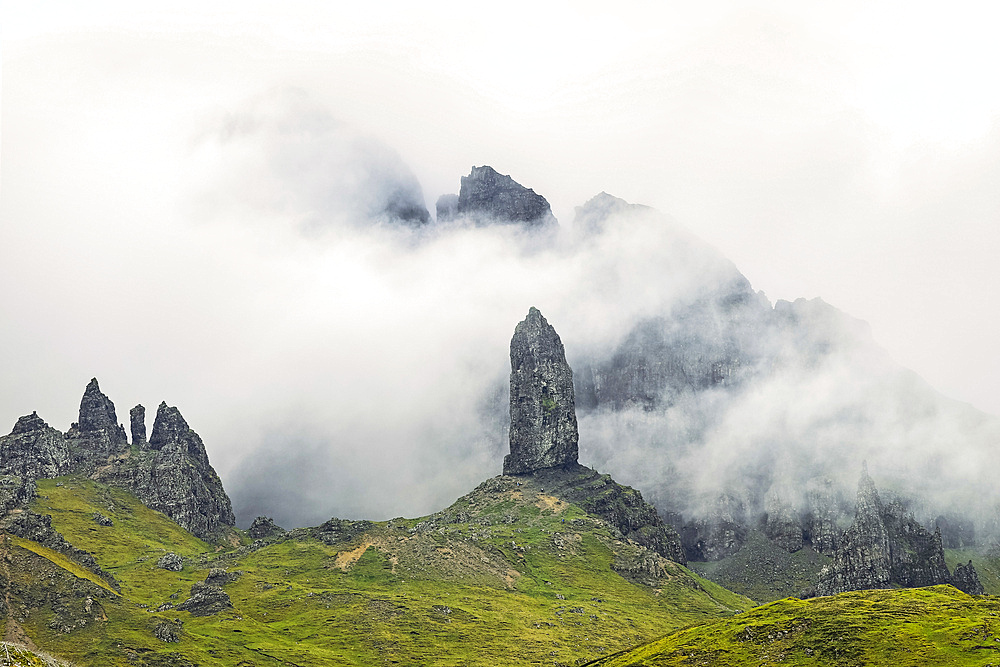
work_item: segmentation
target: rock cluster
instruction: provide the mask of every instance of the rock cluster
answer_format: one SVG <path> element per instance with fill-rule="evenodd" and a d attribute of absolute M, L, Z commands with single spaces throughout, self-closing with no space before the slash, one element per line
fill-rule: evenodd
<path fill-rule="evenodd" d="M 964 592 L 973 595 L 981 595 L 985 593 L 984 588 L 972 563 L 971 560 L 966 564 L 957 566 L 952 574 L 951 582 L 953 586 Z"/>
<path fill-rule="evenodd" d="M 285 532 L 281 527 L 277 526 L 271 517 L 262 516 L 258 516 L 253 521 L 247 531 L 249 537 L 255 540 L 268 538 Z"/>
<path fill-rule="evenodd" d="M 940 532 L 930 533 L 913 518 L 899 502 L 883 504 L 866 466 L 859 481 L 854 522 L 843 536 L 832 565 L 823 569 L 817 589 L 820 595 L 829 595 L 852 590 L 887 588 L 895 586 L 918 587 L 954 582 L 945 562 Z M 970 562 L 959 575 L 962 585 L 969 586 L 979 580 Z"/>
<path fill-rule="evenodd" d="M 168 552 L 159 558 L 156 565 L 158 567 L 169 571 L 178 572 L 182 570 L 184 565 L 182 557 L 174 552 Z"/>
<path fill-rule="evenodd" d="M 209 460 L 202 439 L 190 428 L 177 409 L 161 402 L 151 435 L 147 443 L 143 407 L 138 405 L 129 412 L 134 443 L 129 446 L 124 427 L 118 423 L 114 404 L 101 390 L 95 377 L 87 386 L 81 401 L 78 421 L 64 434 L 48 425 L 35 413 L 20 418 L 9 435 L 0 438 L 0 510 L 6 511 L 31 499 L 35 493 L 35 480 L 70 474 L 85 474 L 99 481 L 120 486 L 133 493 L 148 506 L 162 512 L 199 537 L 213 537 L 235 522 L 230 500 Z"/>
<path fill-rule="evenodd" d="M 197 582 L 192 585 L 190 597 L 175 607 L 180 611 L 188 611 L 194 616 L 208 616 L 232 608 L 231 598 L 221 587 L 203 582 Z"/>
<path fill-rule="evenodd" d="M 162 512 L 195 535 L 205 537 L 216 535 L 226 527 L 236 525 L 230 501 L 217 474 L 210 464 L 205 447 L 200 437 L 188 425 L 177 408 L 162 402 L 158 408 L 153 427 L 146 447 L 138 447 L 128 459 L 110 461 L 110 465 L 99 474 L 101 480 L 128 488 L 148 507 Z"/>
<path fill-rule="evenodd" d="M 183 625 L 179 619 L 155 619 L 152 632 L 154 636 L 161 641 L 168 643 L 179 643 Z"/>
<path fill-rule="evenodd" d="M 510 346 L 511 371 L 510 382 L 510 428 L 509 432 L 510 452 L 504 459 L 503 472 L 508 475 L 527 474 L 543 469 L 576 464 L 578 459 L 578 436 L 572 371 L 567 363 L 563 345 L 557 333 L 536 308 L 532 307 L 524 321 L 517 325 Z"/>
<path fill-rule="evenodd" d="M 460 195 L 443 195 L 437 202 L 437 218 L 441 223 L 464 215 L 478 224 L 507 223 L 520 224 L 529 227 L 540 227 L 556 223 L 549 204 L 545 198 L 515 181 L 508 175 L 500 174 L 490 166 L 473 167 L 468 177 L 461 177 Z"/>

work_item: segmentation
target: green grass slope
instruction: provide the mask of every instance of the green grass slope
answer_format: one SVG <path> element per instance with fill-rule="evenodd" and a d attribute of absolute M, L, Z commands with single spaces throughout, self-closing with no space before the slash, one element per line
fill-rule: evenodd
<path fill-rule="evenodd" d="M 596 667 L 641 667 L 715 665 L 738 667 L 746 665 L 827 665 L 831 666 L 890 665 L 894 667 L 945 665 L 987 666 L 1000 664 L 1000 598 L 970 596 L 946 585 L 927 588 L 861 591 L 807 600 L 787 599 L 761 606 L 733 618 L 680 630 L 641 647 L 588 663 Z"/>
<path fill-rule="evenodd" d="M 445 510 L 428 517 L 377 522 L 330 521 L 316 528 L 300 529 L 265 541 L 212 545 L 195 538 L 124 491 L 74 477 L 40 481 L 33 511 L 52 515 L 52 526 L 74 545 L 87 551 L 122 584 L 120 597 L 87 579 L 88 573 L 48 557 L 25 540 L 10 542 L 30 570 L 45 561 L 48 574 L 23 580 L 40 589 L 9 615 L 40 647 L 80 664 L 125 665 L 415 665 L 578 664 L 581 655 L 597 655 L 638 645 L 674 628 L 721 618 L 754 604 L 625 539 L 605 522 L 545 492 L 536 480 L 501 477 L 488 481 Z M 173 607 L 188 597 L 192 585 L 220 566 L 235 576 L 224 586 L 233 608 L 203 617 Z M 42 599 L 79 611 L 91 600 L 82 620 L 53 624 L 53 607 Z M 175 573 L 156 566 L 157 560 L 169 550 L 184 556 L 184 569 Z M 173 630 L 178 642 L 161 641 L 163 626 Z M 95 512 L 112 519 L 111 527 L 97 524 Z"/>

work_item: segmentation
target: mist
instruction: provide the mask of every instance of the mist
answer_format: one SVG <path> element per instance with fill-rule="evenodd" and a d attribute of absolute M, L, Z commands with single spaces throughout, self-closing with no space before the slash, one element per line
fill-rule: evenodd
<path fill-rule="evenodd" d="M 713 511 L 721 489 L 733 489 L 748 514 L 762 511 L 773 494 L 799 505 L 807 485 L 828 479 L 849 500 L 864 459 L 878 485 L 924 498 L 927 513 L 970 507 L 986 522 L 997 499 L 983 473 L 997 437 L 996 419 L 935 393 L 910 367 L 946 393 L 995 412 L 1000 405 L 990 349 L 996 326 L 997 105 L 985 86 L 947 87 L 977 77 L 973 62 L 999 62 L 966 34 L 954 50 L 930 36 L 919 11 L 906 19 L 919 49 L 891 30 L 895 16 L 866 38 L 868 11 L 818 12 L 775 6 L 766 11 L 678 12 L 651 21 L 646 7 L 628 7 L 612 18 L 593 10 L 546 18 L 531 34 L 553 40 L 531 53 L 511 53 L 467 16 L 462 25 L 401 10 L 388 23 L 359 9 L 308 31 L 272 16 L 267 30 L 236 26 L 221 16 L 204 28 L 179 15 L 148 33 L 141 22 L 116 30 L 112 11 L 53 32 L 27 29 L 5 48 L 0 246 L 0 424 L 36 410 L 54 427 L 68 428 L 87 380 L 95 375 L 122 415 L 135 403 L 176 405 L 204 439 L 243 524 L 264 513 L 288 528 L 337 517 L 382 518 L 435 511 L 502 468 L 509 335 L 533 305 L 557 328 L 578 378 L 614 354 L 639 324 L 658 318 L 670 327 L 674 312 L 745 275 L 764 314 L 732 324 L 754 359 L 741 385 L 661 396 L 657 411 L 638 405 L 580 410 L 581 461 L 636 486 L 664 510 L 695 516 Z M 489 164 L 550 199 L 561 227 L 543 239 L 513 227 L 398 220 L 396 214 L 455 191 L 471 165 Z M 871 323 L 870 329 L 818 305 L 817 319 L 772 335 L 780 298 L 817 297 Z M 603 190 L 654 209 L 623 209 L 593 225 L 574 210 Z M 920 55 L 913 70 L 879 56 L 887 44 Z M 902 73 L 934 85 L 940 105 L 929 105 Z M 708 331 L 728 331 L 730 312 L 702 312 Z M 928 58 L 957 54 L 947 77 Z M 934 29 L 947 37 L 963 24 L 958 14 Z M 903 113 L 886 99 L 885 82 L 907 103 Z M 822 331 L 823 341 L 800 339 L 809 330 Z"/>

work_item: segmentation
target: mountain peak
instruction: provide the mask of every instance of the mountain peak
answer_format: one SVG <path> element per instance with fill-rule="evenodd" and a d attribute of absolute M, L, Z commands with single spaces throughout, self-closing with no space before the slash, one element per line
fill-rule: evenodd
<path fill-rule="evenodd" d="M 124 430 L 119 427 L 114 404 L 101 390 L 97 378 L 92 378 L 88 384 L 82 397 L 79 412 L 78 428 L 81 434 L 90 434 L 105 431 L 113 442 L 118 443 L 126 440 Z"/>
<path fill-rule="evenodd" d="M 500 174 L 493 167 L 484 165 L 480 167 L 473 166 L 469 175 L 461 178 L 460 192 L 456 199 L 454 195 L 445 195 L 438 200 L 437 208 L 439 222 L 465 215 L 471 218 L 478 224 L 503 223 L 521 224 L 528 227 L 540 227 L 556 223 L 549 204 L 545 198 L 515 181 L 508 175 Z"/>

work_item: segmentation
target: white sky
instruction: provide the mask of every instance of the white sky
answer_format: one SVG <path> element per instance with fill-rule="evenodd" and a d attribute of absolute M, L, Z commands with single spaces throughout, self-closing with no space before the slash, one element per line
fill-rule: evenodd
<path fill-rule="evenodd" d="M 1000 39 L 1000 4 L 983 3 L 846 2 L 817 7 L 812 3 L 514 2 L 448 3 L 194 2 L 5 2 L 0 15 L 3 56 L 2 157 L 0 327 L 24 331 L 34 350 L 40 337 L 51 338 L 44 358 L 16 358 L 18 349 L 3 350 L 2 423 L 34 408 L 15 401 L 38 374 L 61 372 L 101 332 L 73 330 L 93 290 L 112 291 L 120 308 L 107 313 L 110 320 L 143 316 L 156 326 L 155 294 L 137 289 L 194 269 L 185 265 L 148 267 L 148 258 L 172 248 L 168 222 L 186 225 L 183 192 L 199 174 L 190 148 L 200 126 L 276 87 L 301 87 L 339 118 L 395 148 L 419 178 L 430 208 L 439 194 L 454 192 L 471 165 L 490 164 L 547 197 L 564 225 L 572 220 L 572 209 L 601 190 L 661 209 L 722 251 L 770 299 L 818 296 L 872 325 L 875 337 L 893 356 L 947 394 L 1000 415 L 1000 268 Z M 159 352 L 136 341 L 128 354 L 140 364 Z M 75 260 L 45 248 L 81 248 Z M 51 327 L 23 326 L 50 317 Z"/>

